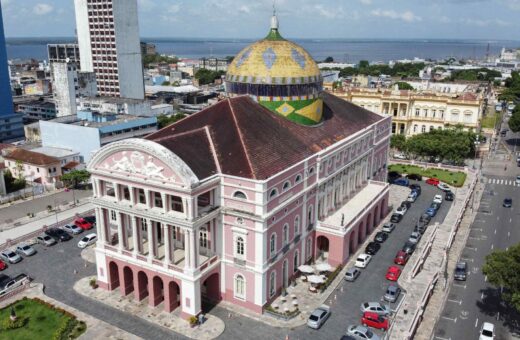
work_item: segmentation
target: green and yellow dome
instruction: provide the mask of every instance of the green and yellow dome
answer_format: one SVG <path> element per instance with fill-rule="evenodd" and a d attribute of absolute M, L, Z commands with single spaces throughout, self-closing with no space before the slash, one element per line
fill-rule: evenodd
<path fill-rule="evenodd" d="M 265 107 L 276 113 L 284 116 L 291 121 L 306 125 L 314 125 L 319 123 L 322 117 L 323 103 L 320 98 L 323 82 L 319 68 L 308 52 L 300 46 L 283 38 L 278 31 L 278 20 L 274 15 L 271 21 L 271 30 L 267 37 L 248 46 L 238 53 L 228 68 L 226 79 L 226 90 L 231 96 L 248 94 Z"/>

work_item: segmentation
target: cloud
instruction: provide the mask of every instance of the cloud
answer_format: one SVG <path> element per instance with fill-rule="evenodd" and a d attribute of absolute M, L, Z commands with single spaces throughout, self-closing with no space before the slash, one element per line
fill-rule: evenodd
<path fill-rule="evenodd" d="M 411 11 L 407 10 L 408 11 L 399 12 L 392 10 L 388 10 L 376 9 L 369 12 L 372 16 L 388 18 L 396 20 L 401 20 L 407 22 L 423 21 L 421 17 L 416 15 Z"/>
<path fill-rule="evenodd" d="M 465 24 L 470 25 L 482 27 L 495 26 L 501 26 L 503 27 L 512 25 L 510 24 L 512 23 L 499 19 L 487 19 L 485 20 L 483 19 L 467 18 L 463 18 L 459 21 Z"/>
<path fill-rule="evenodd" d="M 520 0 L 499 0 L 500 2 L 504 4 L 509 8 L 515 10 L 520 10 Z"/>
<path fill-rule="evenodd" d="M 372 0 L 359 0 L 362 4 L 367 5 L 368 5 L 372 4 Z"/>
<path fill-rule="evenodd" d="M 36 15 L 41 16 L 48 14 L 52 12 L 54 8 L 51 5 L 43 3 L 39 3 L 35 5 L 33 9 L 33 13 Z"/>
<path fill-rule="evenodd" d="M 339 19 L 345 17 L 345 10 L 341 6 L 336 8 L 332 7 L 325 6 L 320 4 L 315 4 L 313 5 L 307 5 L 303 6 L 303 13 L 308 14 L 317 15 L 327 19 Z"/>
<path fill-rule="evenodd" d="M 168 7 L 167 12 L 170 14 L 178 14 L 181 10 L 181 4 L 175 4 Z"/>

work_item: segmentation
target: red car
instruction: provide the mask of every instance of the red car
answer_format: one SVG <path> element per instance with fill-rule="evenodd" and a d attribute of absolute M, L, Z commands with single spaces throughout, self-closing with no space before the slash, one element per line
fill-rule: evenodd
<path fill-rule="evenodd" d="M 4 270 L 8 267 L 7 266 L 3 261 L 0 261 L 0 271 Z"/>
<path fill-rule="evenodd" d="M 93 224 L 89 222 L 82 218 L 78 218 L 80 219 L 76 219 L 74 223 L 76 226 L 84 230 L 89 230 L 93 228 Z"/>
<path fill-rule="evenodd" d="M 436 186 L 439 185 L 440 181 L 440 180 L 434 177 L 432 178 L 430 178 L 426 180 L 426 183 L 430 185 Z"/>
<path fill-rule="evenodd" d="M 371 327 L 379 329 L 384 331 L 388 330 L 389 324 L 388 319 L 384 318 L 384 317 L 376 313 L 372 312 L 365 312 L 362 317 L 361 320 L 361 324 L 365 326 L 366 327 Z"/>
<path fill-rule="evenodd" d="M 409 254 L 402 250 L 399 250 L 394 260 L 394 263 L 400 265 L 405 265 L 407 262 L 410 256 Z"/>
<path fill-rule="evenodd" d="M 388 269 L 386 276 L 386 279 L 390 281 L 397 281 L 401 273 L 401 269 L 399 267 L 395 266 L 390 266 Z"/>

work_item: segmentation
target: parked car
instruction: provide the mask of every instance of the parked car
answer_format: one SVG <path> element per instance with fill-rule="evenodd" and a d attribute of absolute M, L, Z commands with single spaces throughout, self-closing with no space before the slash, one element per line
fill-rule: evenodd
<path fill-rule="evenodd" d="M 418 196 L 417 192 L 413 191 L 408 195 L 407 200 L 409 202 L 413 202 L 411 203 L 415 202 Z"/>
<path fill-rule="evenodd" d="M 427 184 L 431 185 L 436 186 L 440 183 L 439 179 L 438 179 L 434 177 L 433 177 L 431 178 L 430 178 L 426 180 L 426 184 Z"/>
<path fill-rule="evenodd" d="M 396 153 L 394 153 L 393 158 L 398 159 L 404 160 L 407 159 L 405 155 L 403 154 L 405 153 L 398 152 Z"/>
<path fill-rule="evenodd" d="M 454 278 L 456 280 L 465 281 L 467 277 L 467 263 L 465 262 L 458 262 L 456 265 L 455 269 Z"/>
<path fill-rule="evenodd" d="M 396 225 L 393 223 L 385 223 L 382 228 L 382 231 L 386 233 L 390 233 L 395 229 Z"/>
<path fill-rule="evenodd" d="M 419 233 L 423 235 L 427 228 L 427 224 L 419 222 L 419 223 L 415 225 L 414 229 L 414 233 L 415 232 Z"/>
<path fill-rule="evenodd" d="M 7 264 L 4 262 L 0 260 L 0 271 L 5 270 L 7 268 Z"/>
<path fill-rule="evenodd" d="M 26 275 L 24 274 L 20 274 L 15 277 L 11 279 L 3 281 L 0 285 L 0 296 L 1 296 L 24 284 L 26 282 L 30 281 L 30 278 Z"/>
<path fill-rule="evenodd" d="M 22 257 L 12 250 L 11 249 L 7 249 L 1 252 L 0 253 L 0 257 L 4 262 L 14 264 L 20 262 L 22 259 Z"/>
<path fill-rule="evenodd" d="M 366 246 L 365 251 L 365 253 L 370 255 L 374 255 L 379 251 L 381 247 L 380 243 L 376 242 L 371 242 Z"/>
<path fill-rule="evenodd" d="M 444 183 L 440 183 L 436 186 L 441 190 L 445 192 L 450 191 L 451 191 L 451 187 Z"/>
<path fill-rule="evenodd" d="M 396 266 L 393 265 L 388 268 L 385 278 L 386 277 L 387 280 L 392 281 L 397 281 L 399 277 L 401 274 L 401 269 L 397 266 Z"/>
<path fill-rule="evenodd" d="M 438 194 L 434 196 L 433 201 L 433 202 L 438 204 L 442 204 L 443 200 L 442 195 Z"/>
<path fill-rule="evenodd" d="M 22 243 L 17 246 L 15 251 L 20 255 L 29 256 L 36 254 L 36 250 L 32 247 L 31 246 L 24 243 Z"/>
<path fill-rule="evenodd" d="M 453 201 L 455 197 L 454 193 L 450 191 L 447 191 L 445 195 L 445 198 L 443 198 L 447 201 Z"/>
<path fill-rule="evenodd" d="M 401 178 L 401 174 L 395 171 L 392 171 L 388 172 L 388 177 L 387 175 L 388 181 L 389 183 L 393 183 L 396 180 L 400 178 Z"/>
<path fill-rule="evenodd" d="M 83 218 L 79 218 L 75 220 L 74 224 L 80 228 L 84 230 L 89 230 L 93 228 L 93 224 L 89 222 Z"/>
<path fill-rule="evenodd" d="M 501 130 L 500 135 L 501 137 L 505 137 L 507 133 L 507 130 L 503 129 L 505 130 Z"/>
<path fill-rule="evenodd" d="M 416 245 L 415 243 L 410 243 L 412 242 L 407 241 L 403 247 L 402 250 L 403 251 L 410 255 L 415 251 Z"/>
<path fill-rule="evenodd" d="M 387 288 L 385 295 L 383 297 L 384 300 L 389 302 L 394 303 L 396 302 L 401 292 L 401 289 L 397 286 L 394 284 L 390 284 Z"/>
<path fill-rule="evenodd" d="M 434 217 L 436 215 L 437 211 L 437 209 L 431 207 L 426 210 L 426 214 L 431 215 L 429 216 Z"/>
<path fill-rule="evenodd" d="M 480 331 L 479 340 L 494 340 L 496 335 L 495 336 L 494 328 L 494 324 L 488 322 L 484 322 L 482 326 Z"/>
<path fill-rule="evenodd" d="M 507 198 L 505 199 L 504 199 L 503 203 L 503 207 L 510 208 L 512 207 L 512 198 Z"/>
<path fill-rule="evenodd" d="M 307 324 L 309 327 L 315 329 L 319 329 L 330 316 L 331 314 L 330 307 L 326 305 L 322 305 L 314 310 L 310 315 Z"/>
<path fill-rule="evenodd" d="M 422 235 L 421 233 L 417 232 L 412 232 L 408 240 L 409 242 L 417 244 L 419 241 Z"/>
<path fill-rule="evenodd" d="M 402 219 L 403 215 L 402 214 L 394 213 L 393 213 L 390 220 L 393 223 L 399 223 Z"/>
<path fill-rule="evenodd" d="M 7 275 L 3 274 L 0 274 L 0 291 L 4 289 L 6 285 L 11 279 L 11 277 Z"/>
<path fill-rule="evenodd" d="M 418 184 L 412 184 L 409 186 L 412 191 L 417 193 L 418 195 L 419 197 L 422 191 L 422 189 L 420 185 Z"/>
<path fill-rule="evenodd" d="M 96 225 L 96 217 L 94 216 L 86 216 L 82 218 L 87 222 L 91 224 L 95 227 Z"/>
<path fill-rule="evenodd" d="M 361 268 L 366 268 L 372 257 L 371 255 L 367 254 L 360 254 L 356 260 L 355 265 L 356 267 Z"/>
<path fill-rule="evenodd" d="M 396 179 L 393 183 L 393 184 L 401 186 L 405 186 L 408 187 L 409 185 L 409 180 L 406 178 L 398 178 L 400 179 Z"/>
<path fill-rule="evenodd" d="M 425 223 L 428 224 L 431 220 L 431 216 L 429 214 L 423 213 L 419 219 L 420 224 L 421 223 Z"/>
<path fill-rule="evenodd" d="M 365 312 L 362 317 L 361 320 L 362 325 L 366 327 L 370 327 L 382 330 L 382 331 L 386 331 L 388 328 L 389 324 L 388 319 L 382 316 L 372 312 Z"/>
<path fill-rule="evenodd" d="M 65 231 L 70 233 L 74 235 L 76 235 L 82 233 L 84 230 L 74 224 L 66 224 L 66 225 L 62 227 Z"/>
<path fill-rule="evenodd" d="M 402 250 L 399 250 L 397 253 L 395 258 L 394 259 L 394 263 L 400 265 L 405 265 L 407 262 L 410 256 L 411 255 Z"/>
<path fill-rule="evenodd" d="M 405 206 L 400 206 L 396 209 L 395 214 L 399 214 L 405 216 L 403 215 L 407 212 L 408 208 Z"/>
<path fill-rule="evenodd" d="M 388 233 L 384 232 L 379 232 L 375 235 L 374 239 L 375 241 L 380 243 L 384 243 L 388 237 Z"/>
<path fill-rule="evenodd" d="M 47 234 L 44 233 L 36 238 L 37 242 L 38 243 L 48 247 L 49 246 L 51 246 L 57 243 L 56 239 L 55 239 Z"/>
<path fill-rule="evenodd" d="M 377 314 L 386 316 L 391 314 L 391 310 L 389 306 L 385 305 L 380 304 L 382 303 L 376 302 L 366 302 L 362 304 L 360 309 L 362 313 L 368 312 L 372 312 L 377 313 Z"/>
<path fill-rule="evenodd" d="M 422 180 L 422 176 L 419 174 L 411 174 L 407 175 L 407 178 L 411 180 L 423 181 Z"/>
<path fill-rule="evenodd" d="M 520 175 L 518 175 L 517 177 L 516 175 L 516 180 L 515 181 L 517 185 L 520 185 Z"/>
<path fill-rule="evenodd" d="M 408 209 L 410 209 L 412 205 L 412 203 L 406 200 L 404 201 L 402 201 L 400 205 L 402 208 L 403 206 L 406 207 Z"/>
<path fill-rule="evenodd" d="M 364 326 L 356 325 L 352 325 L 347 328 L 347 335 L 351 335 L 358 339 L 378 340 L 381 338 L 380 337 L 373 333 L 371 330 Z"/>
<path fill-rule="evenodd" d="M 344 279 L 347 281 L 352 282 L 356 280 L 357 278 L 361 273 L 361 272 L 359 269 L 355 268 L 349 268 L 345 274 Z"/>
<path fill-rule="evenodd" d="M 45 231 L 46 234 L 56 239 L 57 241 L 64 242 L 72 239 L 72 236 L 68 233 L 63 230 L 64 229 L 55 228 L 51 228 Z"/>
<path fill-rule="evenodd" d="M 438 211 L 440 209 L 441 205 L 438 203 L 432 202 L 432 205 L 431 203 L 430 208 L 432 208 Z"/>
<path fill-rule="evenodd" d="M 85 248 L 93 244 L 97 241 L 97 236 L 94 232 L 83 237 L 78 243 L 78 247 L 81 248 Z"/>

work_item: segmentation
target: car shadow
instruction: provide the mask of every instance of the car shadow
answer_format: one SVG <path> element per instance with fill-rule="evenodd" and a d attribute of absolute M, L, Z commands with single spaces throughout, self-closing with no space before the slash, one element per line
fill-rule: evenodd
<path fill-rule="evenodd" d="M 481 312 L 496 319 L 497 317 L 508 330 L 513 334 L 520 334 L 520 312 L 515 309 L 502 300 L 500 296 L 501 294 L 499 289 L 488 287 L 479 291 L 484 294 L 484 298 L 476 303 Z"/>

